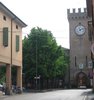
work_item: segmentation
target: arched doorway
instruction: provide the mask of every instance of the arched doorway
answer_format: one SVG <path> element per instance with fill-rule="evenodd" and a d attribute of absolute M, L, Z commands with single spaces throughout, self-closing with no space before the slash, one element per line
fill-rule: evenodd
<path fill-rule="evenodd" d="M 79 72 L 76 76 L 76 85 L 77 87 L 84 86 L 88 87 L 90 83 L 88 78 L 86 74 L 83 72 Z"/>

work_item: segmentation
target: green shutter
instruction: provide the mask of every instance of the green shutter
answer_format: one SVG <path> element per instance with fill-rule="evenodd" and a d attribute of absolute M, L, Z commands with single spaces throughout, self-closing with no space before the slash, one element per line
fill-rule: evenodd
<path fill-rule="evenodd" d="M 8 27 L 4 27 L 3 30 L 3 44 L 6 48 L 8 45 Z"/>
<path fill-rule="evenodd" d="M 16 35 L 16 52 L 20 51 L 19 50 L 19 35 Z"/>

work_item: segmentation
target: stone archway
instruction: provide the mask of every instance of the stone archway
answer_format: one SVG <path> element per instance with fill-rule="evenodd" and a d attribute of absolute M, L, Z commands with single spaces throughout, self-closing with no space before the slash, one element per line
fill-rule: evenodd
<path fill-rule="evenodd" d="M 76 85 L 77 87 L 84 86 L 88 87 L 90 83 L 87 75 L 83 72 L 79 72 L 76 76 Z"/>

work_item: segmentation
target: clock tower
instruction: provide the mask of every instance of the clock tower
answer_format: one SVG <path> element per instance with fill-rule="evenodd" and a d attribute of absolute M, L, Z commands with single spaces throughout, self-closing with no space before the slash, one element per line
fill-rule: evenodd
<path fill-rule="evenodd" d="M 69 23 L 69 27 L 70 41 L 70 84 L 73 88 L 74 87 L 78 88 L 82 86 L 86 86 L 87 87 L 92 85 L 92 69 L 91 54 L 91 49 L 90 51 L 91 46 L 91 42 L 89 38 L 88 25 L 88 21 L 91 21 L 91 19 L 87 17 L 87 11 L 85 7 L 83 11 L 81 11 L 81 7 L 80 9 L 79 7 L 77 12 L 74 8 L 71 13 L 70 9 L 67 10 L 67 15 Z"/>

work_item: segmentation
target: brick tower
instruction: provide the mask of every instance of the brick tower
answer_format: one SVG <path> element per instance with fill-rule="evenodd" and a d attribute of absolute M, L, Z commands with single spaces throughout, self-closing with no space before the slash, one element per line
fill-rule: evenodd
<path fill-rule="evenodd" d="M 88 25 L 88 21 L 92 20 L 91 19 L 87 17 L 87 11 L 85 7 L 83 11 L 81 11 L 81 8 L 78 8 L 78 10 L 76 13 L 76 9 L 73 9 L 71 13 L 69 8 L 67 11 L 67 15 L 69 23 L 69 27 L 70 39 L 70 84 L 72 87 L 76 87 L 78 88 L 82 86 L 88 86 L 86 87 L 93 85 L 91 84 L 92 78 L 92 70 L 91 55 L 91 49 L 90 51 L 91 41 L 89 39 Z"/>

